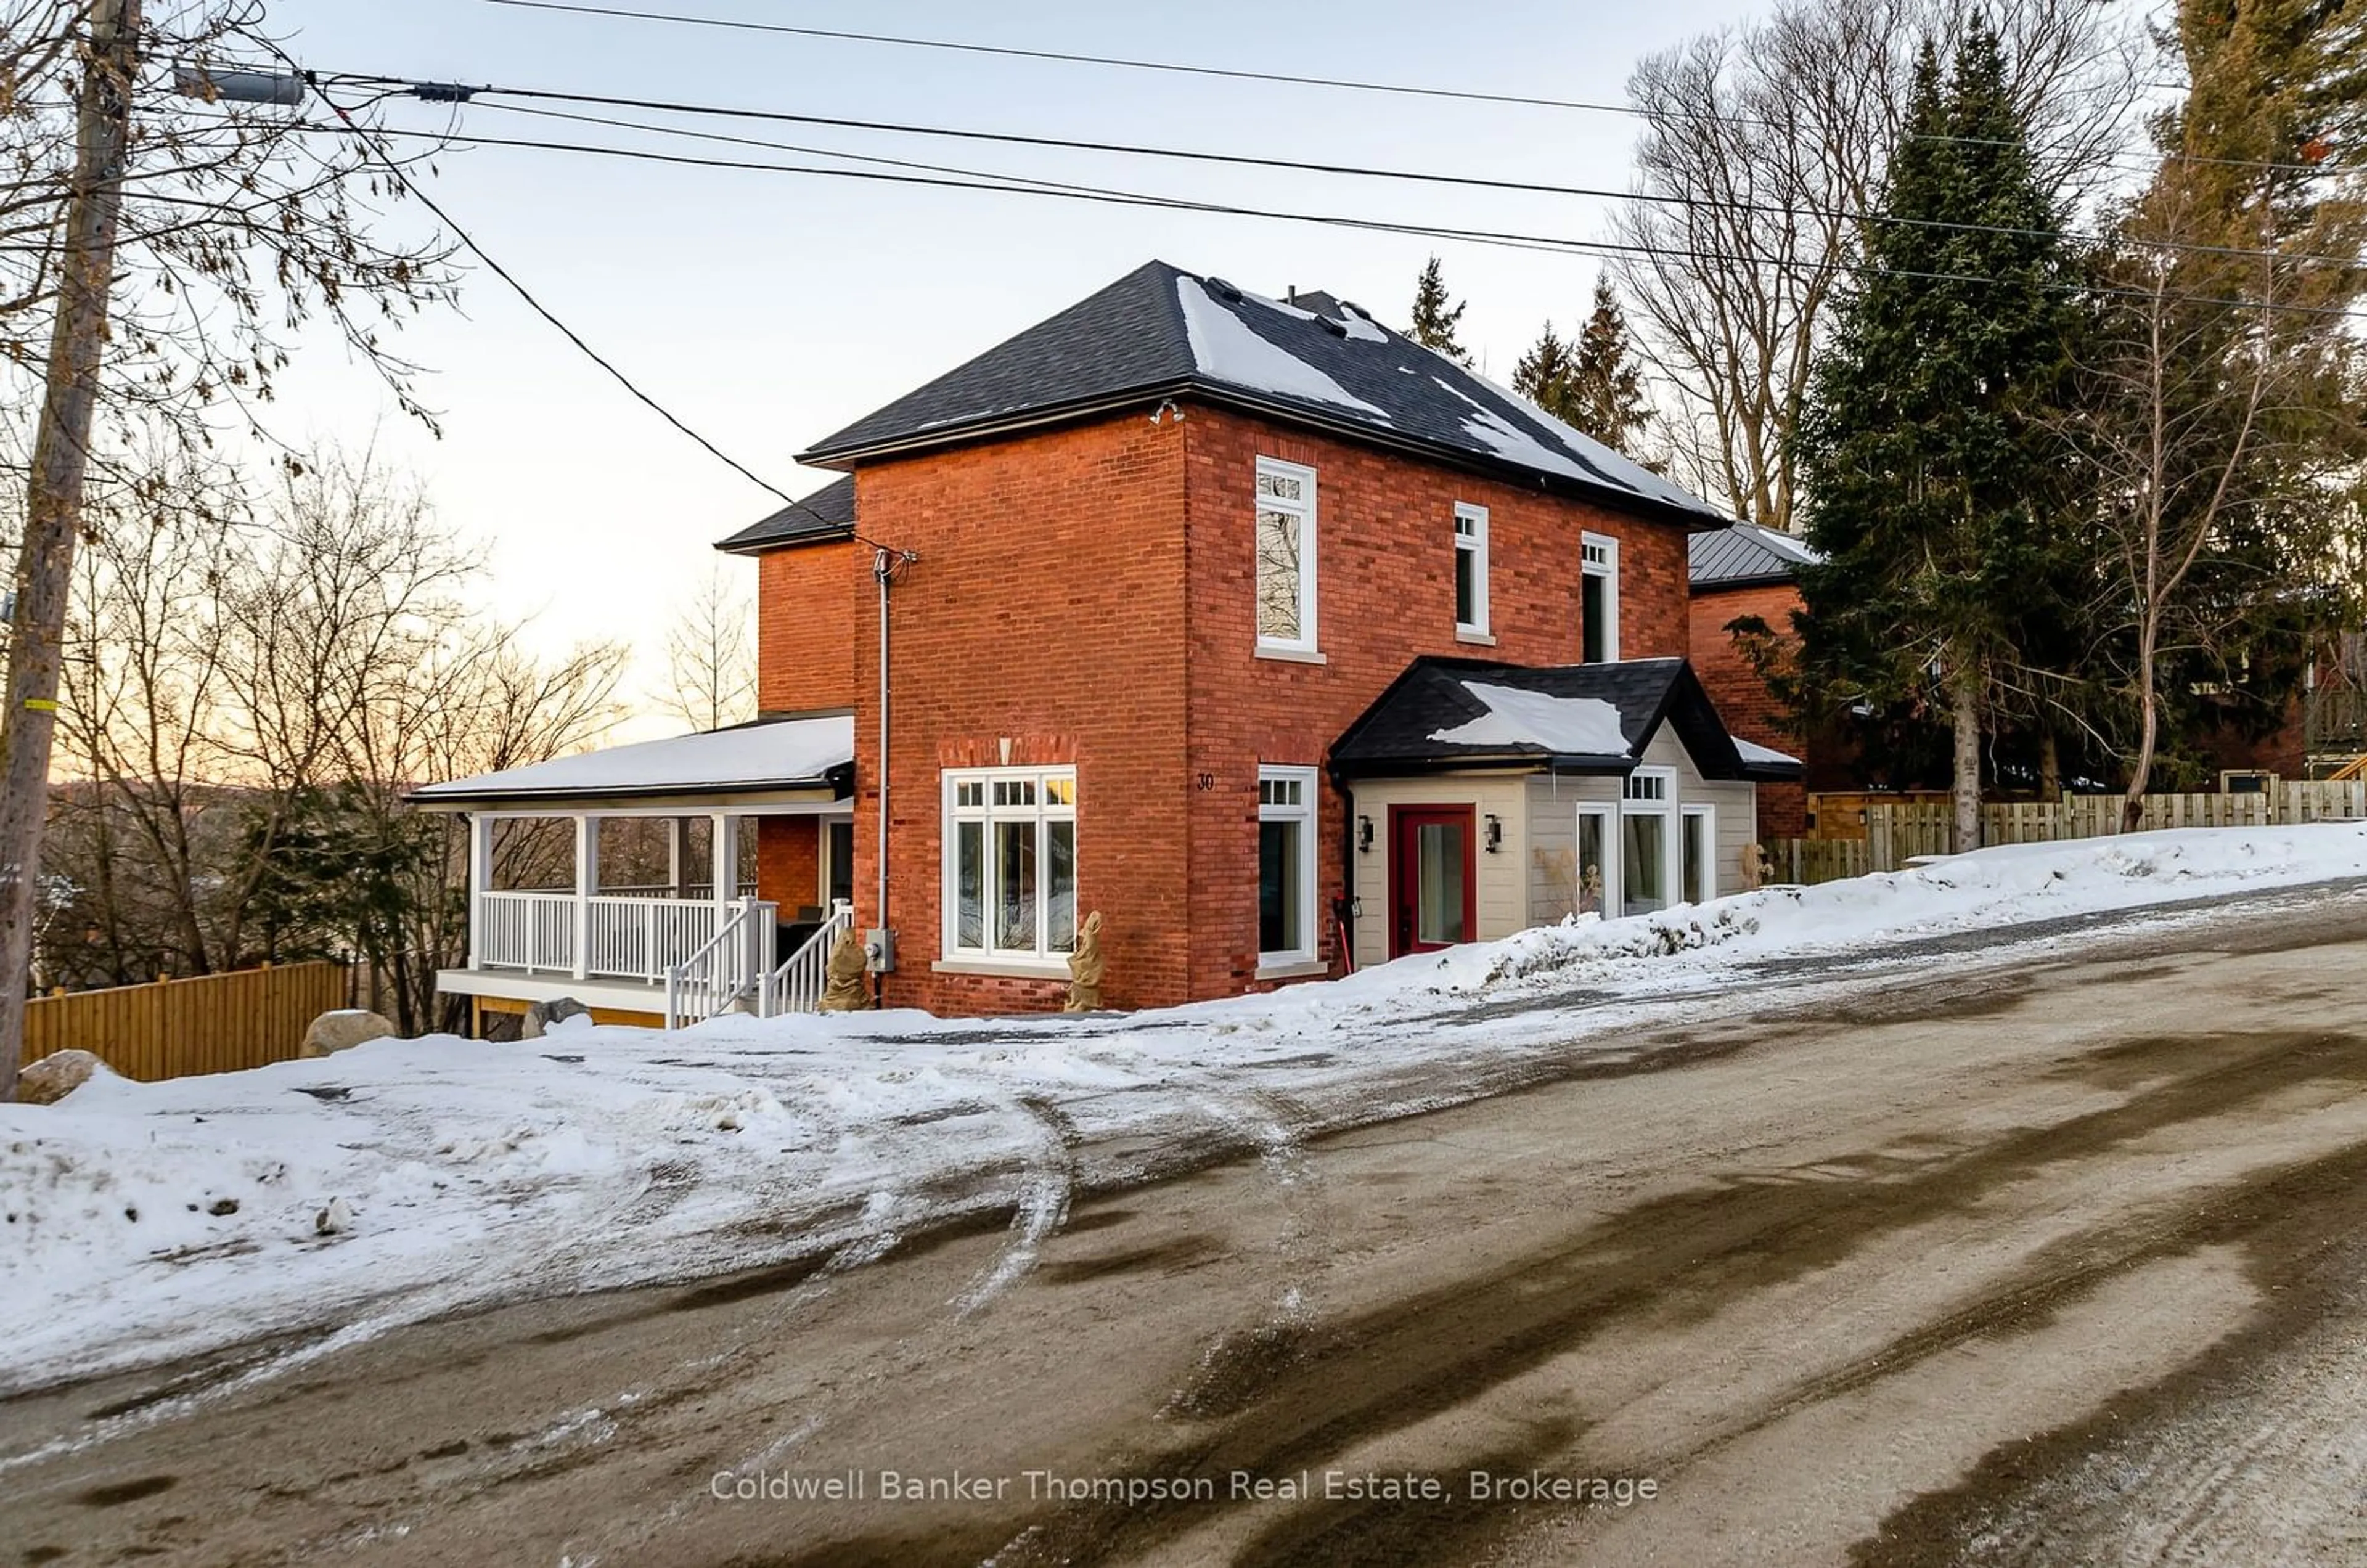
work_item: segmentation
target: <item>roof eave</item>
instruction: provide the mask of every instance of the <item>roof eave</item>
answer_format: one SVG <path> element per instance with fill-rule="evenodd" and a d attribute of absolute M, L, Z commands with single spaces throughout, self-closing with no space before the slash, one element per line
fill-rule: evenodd
<path fill-rule="evenodd" d="M 1796 572 L 1782 571 L 1717 579 L 1690 583 L 1690 590 L 1694 595 L 1750 588 L 1796 584 Z"/>
<path fill-rule="evenodd" d="M 402 803 L 421 810 L 463 810 L 487 808 L 530 810 L 539 806 L 572 807 L 606 802 L 702 799 L 720 795 L 814 795 L 828 792 L 832 800 L 850 796 L 849 781 L 825 776 L 790 781 L 735 781 L 666 785 L 611 785 L 536 789 L 528 791 L 472 791 L 464 795 L 413 792 L 401 797 Z"/>
<path fill-rule="evenodd" d="M 753 557 L 778 550 L 821 544 L 847 542 L 855 537 L 855 526 L 851 525 L 754 541 L 737 541 L 735 537 L 716 542 L 711 547 L 719 552 L 738 557 Z"/>
<path fill-rule="evenodd" d="M 1390 757 L 1335 761 L 1331 768 L 1341 778 L 1369 778 L 1399 774 L 1459 771 L 1512 771 L 1596 775 L 1625 775 L 1637 765 L 1634 757 L 1616 758 L 1599 754 L 1557 754 L 1536 750 L 1478 754 L 1419 753 Z"/>

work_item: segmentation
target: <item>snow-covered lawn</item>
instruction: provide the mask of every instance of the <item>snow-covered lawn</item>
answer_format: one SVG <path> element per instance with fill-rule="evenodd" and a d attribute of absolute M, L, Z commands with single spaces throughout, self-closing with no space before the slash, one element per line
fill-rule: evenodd
<path fill-rule="evenodd" d="M 678 1279 L 835 1248 L 840 1267 L 881 1256 L 898 1236 L 966 1209 L 1015 1209 L 1012 1244 L 970 1305 L 1025 1273 L 1032 1246 L 1064 1213 L 1081 1150 L 1124 1133 L 1129 1160 L 1286 1142 L 1321 1128 L 1484 1093 L 1511 1068 L 1614 1049 L 1643 1004 L 1750 1005 L 1726 994 L 1768 958 L 1829 954 L 1871 960 L 1861 984 L 1881 983 L 1879 958 L 1900 940 L 1945 932 L 1994 932 L 2000 946 L 2030 921 L 2367 874 L 2367 826 L 2332 825 L 2263 830 L 2196 830 L 1988 851 L 1917 870 L 1804 889 L 1777 888 L 1629 920 L 1572 922 L 1282 992 L 1152 1013 L 978 1023 L 908 1013 L 716 1021 L 677 1032 L 572 1024 L 529 1044 L 385 1039 L 329 1058 L 151 1085 L 102 1077 L 52 1107 L 0 1107 L 0 1393 L 300 1329 L 282 1363 L 441 1312 L 528 1295 Z"/>

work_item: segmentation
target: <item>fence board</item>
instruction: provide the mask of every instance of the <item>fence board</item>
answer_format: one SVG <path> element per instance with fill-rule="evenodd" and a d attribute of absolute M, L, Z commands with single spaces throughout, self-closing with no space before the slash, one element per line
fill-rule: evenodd
<path fill-rule="evenodd" d="M 1795 882 L 1808 883 L 1902 868 L 1915 856 L 1948 853 L 1953 811 L 1946 804 L 1903 801 L 1863 805 L 1864 838 L 1849 840 L 1775 840 L 1768 845 L 1773 868 Z M 2139 830 L 2198 828 L 2259 827 L 2318 821 L 2367 819 L 2367 779 L 2291 782 L 2256 792 L 2148 795 L 2144 799 Z M 1983 843 L 1989 845 L 2057 841 L 2114 835 L 2122 830 L 2125 802 L 2119 795 L 2067 795 L 2058 801 L 1993 803 L 1982 807 Z"/>
<path fill-rule="evenodd" d="M 87 1049 L 125 1077 L 146 1080 L 250 1068 L 297 1056 L 306 1029 L 320 1013 L 346 1006 L 347 975 L 345 965 L 321 961 L 31 999 L 26 1011 L 24 1060 L 29 1062 L 64 1049 Z"/>

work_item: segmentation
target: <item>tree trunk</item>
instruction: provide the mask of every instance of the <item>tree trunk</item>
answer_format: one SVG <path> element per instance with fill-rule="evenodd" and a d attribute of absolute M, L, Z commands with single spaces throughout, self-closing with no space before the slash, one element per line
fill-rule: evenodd
<path fill-rule="evenodd" d="M 33 936 L 39 912 L 41 838 L 46 824 L 63 631 L 75 545 L 82 526 L 85 482 L 114 266 L 114 253 L 127 153 L 130 99 L 138 65 L 139 0 L 98 0 L 92 12 L 89 62 L 80 89 L 74 196 L 65 221 L 45 392 L 31 461 L 6 677 L 6 709 L 0 712 L 0 1102 L 16 1099 Z"/>
<path fill-rule="evenodd" d="M 1980 730 L 1979 698 L 1982 683 L 1977 666 L 1966 661 L 1954 671 L 1952 680 L 1954 750 L 1952 852 L 1964 853 L 1980 847 Z"/>
<path fill-rule="evenodd" d="M 2042 727 L 2040 737 L 2039 771 L 2039 790 L 2043 801 L 2048 804 L 2058 802 L 2063 795 L 2059 740 L 2052 728 Z"/>
<path fill-rule="evenodd" d="M 2153 682 L 2153 651 L 2149 637 L 2145 637 L 2140 649 L 2141 708 L 2140 745 L 2132 764 L 2124 802 L 2122 832 L 2136 832 L 2142 823 L 2145 799 L 2157 742 L 2158 704 Z"/>

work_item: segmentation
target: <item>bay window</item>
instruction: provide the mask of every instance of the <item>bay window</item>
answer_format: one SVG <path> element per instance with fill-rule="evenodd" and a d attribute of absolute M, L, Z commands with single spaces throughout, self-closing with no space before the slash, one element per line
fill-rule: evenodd
<path fill-rule="evenodd" d="M 1076 919 L 1076 781 L 1074 768 L 947 770 L 945 773 L 945 951 L 948 956 L 1052 963 L 1073 949 Z"/>

